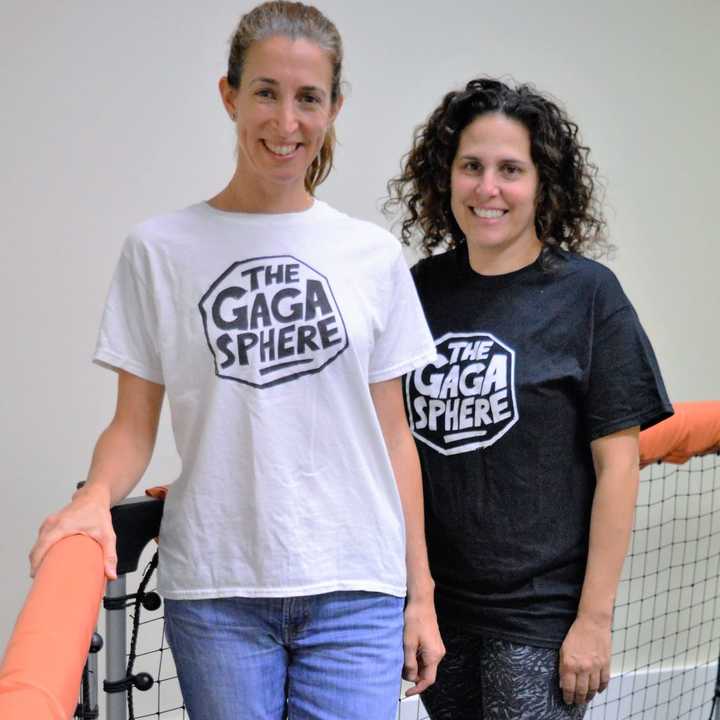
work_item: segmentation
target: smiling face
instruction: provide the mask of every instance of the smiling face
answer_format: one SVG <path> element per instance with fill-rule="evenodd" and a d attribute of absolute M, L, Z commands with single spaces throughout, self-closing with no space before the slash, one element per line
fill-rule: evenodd
<path fill-rule="evenodd" d="M 321 149 L 326 134 L 340 108 L 341 98 L 333 105 L 331 97 L 332 69 L 329 57 L 319 46 L 305 39 L 292 40 L 283 36 L 273 36 L 252 44 L 247 53 L 238 89 L 230 87 L 225 77 L 221 83 L 221 89 L 226 108 L 235 118 L 238 142 L 238 169 L 236 174 L 242 182 L 254 187 L 259 183 L 264 192 L 305 195 L 304 180 L 307 170 Z"/>
<path fill-rule="evenodd" d="M 523 123 L 498 113 L 490 113 L 478 117 L 465 127 L 461 134 L 457 152 L 451 168 L 451 210 L 467 241 L 471 264 L 480 273 L 490 265 L 492 272 L 510 272 L 533 262 L 542 247 L 535 230 L 535 212 L 539 178 L 537 169 L 532 160 L 529 133 Z"/>

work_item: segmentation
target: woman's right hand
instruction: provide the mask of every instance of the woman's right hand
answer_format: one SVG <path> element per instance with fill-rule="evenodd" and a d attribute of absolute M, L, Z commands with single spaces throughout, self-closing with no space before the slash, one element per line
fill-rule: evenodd
<path fill-rule="evenodd" d="M 80 488 L 73 497 L 72 501 L 58 512 L 48 516 L 39 529 L 38 538 L 29 555 L 31 577 L 34 577 L 47 552 L 56 542 L 71 535 L 82 534 L 92 538 L 99 543 L 103 551 L 105 573 L 108 579 L 113 580 L 117 578 L 117 570 L 116 539 L 111 520 L 109 494 L 102 487 L 90 485 Z"/>

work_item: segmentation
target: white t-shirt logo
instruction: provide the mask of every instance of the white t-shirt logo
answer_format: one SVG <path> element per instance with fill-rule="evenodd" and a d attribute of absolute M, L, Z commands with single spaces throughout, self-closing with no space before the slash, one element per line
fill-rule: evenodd
<path fill-rule="evenodd" d="M 515 354 L 513 350 L 489 333 L 447 333 L 436 341 L 437 359 L 406 376 L 406 398 L 411 429 L 416 438 L 444 455 L 466 452 L 492 445 L 518 421 L 514 376 Z"/>
<path fill-rule="evenodd" d="M 344 322 L 326 277 L 296 258 L 284 255 L 254 258 L 234 263 L 212 284 L 199 303 L 206 336 L 218 376 L 261 388 L 293 380 L 305 374 L 319 372 L 348 347 L 348 337 Z"/>

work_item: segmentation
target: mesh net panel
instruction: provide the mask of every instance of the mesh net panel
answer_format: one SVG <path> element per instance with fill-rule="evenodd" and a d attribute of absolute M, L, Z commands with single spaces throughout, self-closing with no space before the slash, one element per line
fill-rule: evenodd
<path fill-rule="evenodd" d="M 594 700 L 586 717 L 592 720 L 706 720 L 711 717 L 720 650 L 720 456 L 697 457 L 680 467 L 662 463 L 643 470 L 633 538 L 618 593 L 614 620 L 612 678 L 608 691 Z M 138 613 L 139 603 L 130 612 L 131 625 L 137 623 L 136 645 L 128 661 L 133 673 L 148 672 L 156 681 L 149 692 L 132 691 L 129 704 L 133 710 L 129 720 L 153 718 L 160 720 L 184 720 L 188 717 L 182 703 L 173 660 L 164 638 L 162 610 Z M 415 699 L 398 702 L 398 720 L 423 720 L 429 716 Z M 146 574 L 140 582 L 150 583 Z"/>
<path fill-rule="evenodd" d="M 594 720 L 635 720 L 641 718 L 705 720 L 711 716 L 720 649 L 720 463 L 718 454 L 694 458 L 681 467 L 664 464 L 653 465 L 643 472 L 632 544 L 619 589 L 614 621 L 613 679 L 607 693 L 593 701 L 591 716 Z"/>

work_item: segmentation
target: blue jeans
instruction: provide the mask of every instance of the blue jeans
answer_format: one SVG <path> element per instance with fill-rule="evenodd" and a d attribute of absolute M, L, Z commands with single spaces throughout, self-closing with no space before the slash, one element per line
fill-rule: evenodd
<path fill-rule="evenodd" d="M 282 598 L 239 598 L 165 601 L 166 635 L 175 660 L 181 688 L 191 720 L 380 720 L 395 720 L 400 690 L 402 663 L 403 599 L 379 593 L 359 592 L 335 592 L 313 596 Z"/>

